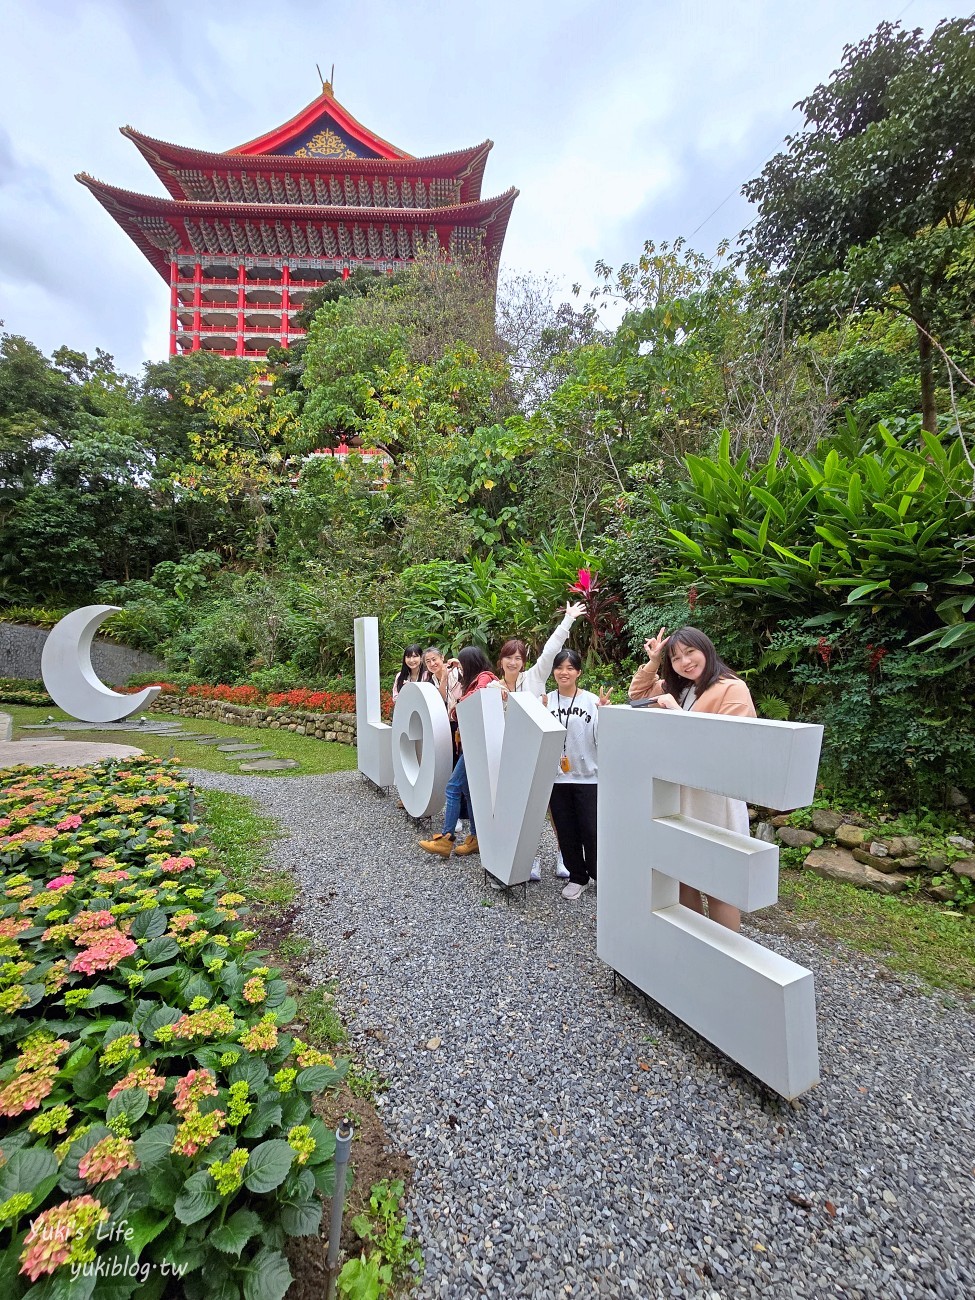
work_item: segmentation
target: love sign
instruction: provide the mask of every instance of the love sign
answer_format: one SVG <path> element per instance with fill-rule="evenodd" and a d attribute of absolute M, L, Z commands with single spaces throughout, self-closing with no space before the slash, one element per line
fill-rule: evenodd
<path fill-rule="evenodd" d="M 819 1082 L 814 981 L 809 971 L 679 904 L 679 881 L 749 912 L 776 902 L 778 890 L 778 847 L 682 813 L 682 793 L 701 791 L 776 808 L 802 807 L 813 799 L 823 730 L 820 726 L 698 713 L 605 706 L 600 710 L 599 748 L 597 953 L 601 959 L 781 1095 L 792 1099 Z M 482 862 L 489 872 L 508 885 L 527 881 L 557 767 L 564 730 L 538 700 L 527 694 L 509 694 L 506 712 L 499 689 L 478 691 L 457 708 Z M 355 622 L 359 769 L 378 785 L 396 784 L 405 807 L 415 816 L 431 815 L 441 807 L 453 758 L 446 709 L 434 686 L 407 683 L 398 699 L 392 728 L 381 723 L 377 621 L 361 617 Z"/>

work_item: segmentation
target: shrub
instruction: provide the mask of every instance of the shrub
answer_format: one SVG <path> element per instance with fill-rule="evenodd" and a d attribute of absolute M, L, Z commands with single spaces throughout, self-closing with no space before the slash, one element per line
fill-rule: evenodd
<path fill-rule="evenodd" d="M 53 702 L 41 680 L 4 678 L 0 678 L 0 703 L 35 705 L 47 707 L 54 707 Z"/>

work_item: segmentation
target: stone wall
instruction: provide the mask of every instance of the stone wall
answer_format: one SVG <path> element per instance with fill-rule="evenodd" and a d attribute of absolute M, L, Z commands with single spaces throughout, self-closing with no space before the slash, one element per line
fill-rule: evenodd
<path fill-rule="evenodd" d="M 214 700 L 205 700 L 186 696 L 160 695 L 152 704 L 150 712 L 176 714 L 183 717 L 222 722 L 232 725 L 285 730 L 323 740 L 354 746 L 356 742 L 356 715 L 347 713 L 328 714 L 240 705 Z"/>
<path fill-rule="evenodd" d="M 17 624 L 0 622 L 0 677 L 22 679 L 41 679 L 41 651 L 49 633 L 46 629 Z M 91 659 L 95 672 L 102 681 L 111 686 L 125 685 L 133 675 L 155 673 L 164 674 L 164 666 L 160 660 L 149 654 L 96 637 L 93 642 Z"/>

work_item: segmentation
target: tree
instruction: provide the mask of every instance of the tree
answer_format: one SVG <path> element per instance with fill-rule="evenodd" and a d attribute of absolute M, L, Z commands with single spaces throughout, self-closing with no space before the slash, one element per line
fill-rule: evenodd
<path fill-rule="evenodd" d="M 925 430 L 936 431 L 937 417 L 935 360 L 938 341 L 947 342 L 952 330 L 975 310 L 975 16 L 942 21 L 926 42 L 920 29 L 905 31 L 896 23 L 884 22 L 864 42 L 844 48 L 842 66 L 799 105 L 806 123 L 743 191 L 758 207 L 758 218 L 744 236 L 743 253 L 751 262 L 773 268 L 796 292 L 802 319 L 823 326 L 840 310 L 880 309 L 908 316 L 916 330 L 922 419 Z"/>

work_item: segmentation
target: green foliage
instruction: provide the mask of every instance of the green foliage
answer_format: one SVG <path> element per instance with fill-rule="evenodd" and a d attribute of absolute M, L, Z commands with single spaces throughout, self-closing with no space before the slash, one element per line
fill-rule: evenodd
<path fill-rule="evenodd" d="M 41 680 L 25 680 L 10 678 L 0 678 L 0 702 L 12 704 L 37 705 L 53 707 L 53 702 L 48 694 Z"/>
<path fill-rule="evenodd" d="M 400 1210 L 405 1188 L 402 1181 L 383 1180 L 372 1187 L 367 1212 L 353 1217 L 352 1228 L 363 1243 L 361 1257 L 346 1262 L 341 1271 L 338 1282 L 339 1293 L 348 1300 L 380 1300 L 416 1283 L 422 1270 L 422 1255 L 418 1245 L 407 1233 L 405 1214 Z"/>
<path fill-rule="evenodd" d="M 975 113 L 975 19 L 969 17 L 941 21 L 926 41 L 921 30 L 905 31 L 897 23 L 883 22 L 867 40 L 845 48 L 842 66 L 800 104 L 805 125 L 743 190 L 760 211 L 748 237 L 747 252 L 755 262 L 780 269 L 783 280 L 794 287 L 810 318 L 829 319 L 838 306 L 850 312 L 872 308 L 906 314 L 916 325 L 921 408 L 927 431 L 936 431 L 932 337 L 948 336 L 955 324 L 970 319 L 975 283 L 972 275 L 975 201 L 975 175 L 970 125 Z"/>
<path fill-rule="evenodd" d="M 790 718 L 821 722 L 825 729 L 821 778 L 829 785 L 863 796 L 882 788 L 893 807 L 942 807 L 950 786 L 975 787 L 975 673 L 969 668 L 960 669 L 909 648 L 906 633 L 891 619 L 869 619 L 853 614 L 843 618 L 784 622 L 770 637 L 771 654 L 784 650 L 797 656 L 788 674 L 766 662 L 756 675 L 761 682 L 777 682 L 790 698 Z"/>
<path fill-rule="evenodd" d="M 702 598 L 725 598 L 730 588 L 750 616 L 775 617 L 799 607 L 812 614 L 836 610 L 841 604 L 895 611 L 906 627 L 924 631 L 932 622 L 931 608 L 971 583 L 970 507 L 966 495 L 971 473 L 961 438 L 943 440 L 922 432 L 920 447 L 909 432 L 897 437 L 878 425 L 875 446 L 850 451 L 841 443 L 808 457 L 775 448 L 766 460 L 750 468 L 744 455 L 733 459 L 726 433 L 713 456 L 687 458 L 688 479 L 669 500 L 652 501 L 649 529 L 660 529 L 664 566 L 657 574 L 657 586 L 668 588 L 696 585 Z"/>
<path fill-rule="evenodd" d="M 539 647 L 561 619 L 566 601 L 577 598 L 570 590 L 580 569 L 595 568 L 595 561 L 585 551 L 543 538 L 534 547 L 523 541 L 513 548 L 507 561 L 500 564 L 491 556 L 481 560 L 473 557 L 468 563 L 440 561 L 410 567 L 401 574 L 402 603 L 390 630 L 396 643 L 418 641 L 454 651 L 468 643 L 495 650 L 507 637 L 518 636 Z"/>

